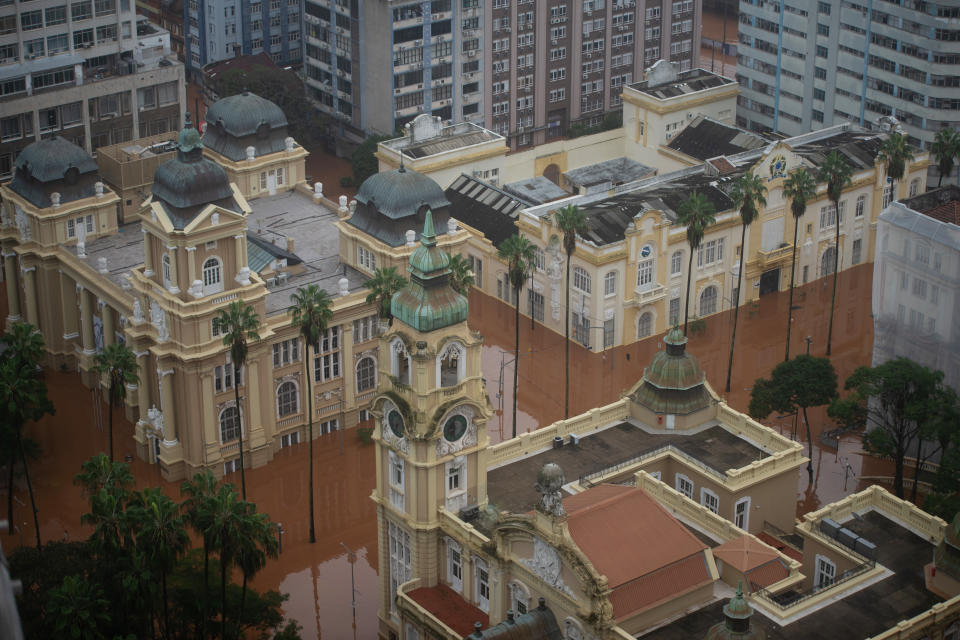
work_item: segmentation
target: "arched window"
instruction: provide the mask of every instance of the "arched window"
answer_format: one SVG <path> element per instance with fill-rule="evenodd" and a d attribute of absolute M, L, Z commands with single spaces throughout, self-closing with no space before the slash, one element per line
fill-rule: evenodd
<path fill-rule="evenodd" d="M 391 343 L 391 373 L 401 385 L 410 385 L 411 378 L 410 374 L 411 366 L 410 358 L 405 345 L 401 339 L 397 338 Z"/>
<path fill-rule="evenodd" d="M 650 336 L 653 331 L 653 316 L 651 312 L 645 312 L 638 318 L 637 333 L 637 339 Z"/>
<path fill-rule="evenodd" d="M 821 277 L 834 273 L 834 264 L 836 251 L 835 247 L 829 247 L 823 254 L 821 261 Z"/>
<path fill-rule="evenodd" d="M 717 306 L 718 292 L 717 287 L 711 285 L 702 291 L 700 298 L 700 316 L 703 317 L 717 312 Z"/>
<path fill-rule="evenodd" d="M 573 274 L 573 285 L 575 289 L 587 294 L 591 293 L 591 278 L 587 271 L 580 267 L 574 267 Z"/>
<path fill-rule="evenodd" d="M 437 371 L 439 386 L 444 387 L 451 387 L 457 385 L 465 373 L 464 361 L 465 351 L 461 344 L 457 342 L 451 342 L 444 346 L 438 357 L 438 371 Z"/>
<path fill-rule="evenodd" d="M 220 426 L 221 442 L 225 444 L 238 438 L 241 432 L 241 424 L 240 415 L 236 407 L 231 406 L 223 409 L 220 414 L 219 419 Z"/>
<path fill-rule="evenodd" d="M 361 358 L 357 365 L 356 372 L 356 388 L 358 392 L 366 391 L 375 388 L 376 384 L 376 364 L 373 358 L 368 356 Z"/>
<path fill-rule="evenodd" d="M 219 259 L 215 257 L 211 257 L 205 261 L 202 268 L 203 286 L 203 290 L 205 295 L 218 292 L 223 290 L 223 285 L 221 264 Z"/>
<path fill-rule="evenodd" d="M 682 264 L 683 252 L 680 250 L 676 250 L 671 256 L 671 269 L 670 271 L 671 275 L 679 275 L 682 270 Z"/>
<path fill-rule="evenodd" d="M 282 417 L 294 414 L 298 412 L 298 390 L 296 384 L 292 381 L 287 381 L 278 386 L 277 393 L 278 416 Z"/>
<path fill-rule="evenodd" d="M 855 214 L 855 218 L 859 218 L 863 216 L 865 211 L 865 207 L 866 195 L 859 195 L 856 202 Z"/>

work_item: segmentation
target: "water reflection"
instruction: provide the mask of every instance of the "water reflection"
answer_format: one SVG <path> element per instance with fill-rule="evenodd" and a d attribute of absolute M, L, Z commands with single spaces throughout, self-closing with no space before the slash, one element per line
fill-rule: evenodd
<path fill-rule="evenodd" d="M 341 455 L 337 434 L 320 437 L 315 444 L 317 544 L 309 545 L 307 520 L 308 448 L 305 443 L 279 451 L 271 464 L 248 472 L 249 497 L 284 528 L 283 554 L 256 577 L 252 584 L 258 589 L 279 589 L 291 595 L 283 610 L 304 625 L 303 638 L 376 638 L 378 548 L 375 509 L 369 497 L 375 485 L 374 447 L 360 443 L 354 432 L 346 432 Z M 49 370 L 47 379 L 58 414 L 29 427 L 26 433 L 39 442 L 44 454 L 32 467 L 44 540 L 86 537 L 91 531 L 79 521 L 88 504 L 72 481 L 81 461 L 107 448 L 105 427 L 95 425 L 91 391 L 82 387 L 76 374 Z M 521 319 L 521 342 L 518 429 L 519 433 L 563 418 L 564 338 L 540 326 L 531 331 L 528 319 Z M 613 400 L 636 381 L 655 352 L 662 347 L 659 335 L 631 345 L 594 353 L 576 344 L 571 345 L 571 415 Z M 756 308 L 742 308 L 732 388 L 726 399 L 735 409 L 746 410 L 753 379 L 767 375 L 783 357 L 787 294 L 773 294 L 762 298 Z M 860 456 L 859 437 L 847 434 L 835 450 L 820 441 L 820 432 L 830 428 L 823 409 L 809 411 L 814 440 L 815 483 L 808 487 L 805 473 L 798 474 L 797 507 L 801 514 L 862 488 L 861 476 L 884 475 L 887 463 Z M 493 443 L 509 436 L 511 430 L 513 310 L 495 299 L 473 291 L 470 297 L 470 326 L 484 334 L 483 370 L 492 407 L 498 410 L 501 375 L 503 409 L 488 424 Z M 873 338 L 870 317 L 871 268 L 865 265 L 841 274 L 833 359 L 841 383 L 857 365 L 869 364 Z M 824 354 L 830 295 L 829 281 L 800 287 L 795 303 L 792 353 L 805 351 L 805 336 L 812 336 L 812 354 Z M 704 333 L 690 338 L 689 350 L 699 358 L 711 383 L 720 391 L 725 380 L 730 328 L 730 313 L 709 317 Z M 134 459 L 131 466 L 139 486 L 158 486 L 179 502 L 179 483 L 163 483 L 157 467 Z M 119 460 L 134 454 L 133 425 L 116 414 L 115 443 Z M 341 543 L 356 552 L 357 628 L 353 627 L 350 586 L 351 563 Z M 18 487 L 15 523 L 29 522 L 25 489 Z M 789 437 L 793 427 L 791 417 L 767 422 Z M 22 526 L 22 540 L 32 540 L 32 523 Z M 19 536 L 3 538 L 8 550 L 19 545 Z M 796 437 L 805 442 L 806 430 L 799 424 Z M 107 407 L 100 404 L 105 426 Z"/>

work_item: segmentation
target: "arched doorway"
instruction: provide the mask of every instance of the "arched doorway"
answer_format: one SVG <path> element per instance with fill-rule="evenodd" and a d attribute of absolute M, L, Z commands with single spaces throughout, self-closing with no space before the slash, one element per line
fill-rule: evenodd
<path fill-rule="evenodd" d="M 555 184 L 560 185 L 560 169 L 558 165 L 554 163 L 552 163 L 545 168 L 543 172 L 543 177 L 545 177 Z"/>
<path fill-rule="evenodd" d="M 820 273 L 821 277 L 831 275 L 834 271 L 834 267 L 836 248 L 834 247 L 829 247 L 823 254 L 821 261 L 821 268 Z"/>

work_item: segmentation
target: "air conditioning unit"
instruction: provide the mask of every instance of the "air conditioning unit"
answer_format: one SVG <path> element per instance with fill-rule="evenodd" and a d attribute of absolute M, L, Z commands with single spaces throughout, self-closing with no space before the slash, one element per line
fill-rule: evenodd
<path fill-rule="evenodd" d="M 507 33 L 511 33 L 511 28 L 509 27 L 505 27 L 504 30 Z"/>
<path fill-rule="evenodd" d="M 587 79 L 589 78 L 589 73 L 583 73 L 582 76 L 582 78 L 586 80 Z"/>
<path fill-rule="evenodd" d="M 415 42 L 415 46 L 422 46 L 423 44 L 423 40 L 416 40 Z"/>
<path fill-rule="evenodd" d="M 551 39 L 551 44 L 554 46 L 556 46 L 558 42 L 557 43 L 557 39 Z"/>
<path fill-rule="evenodd" d="M 400 88 L 396 88 L 394 91 L 395 94 L 399 94 L 401 91 L 401 89 Z"/>
<path fill-rule="evenodd" d="M 627 26 L 623 24 L 621 25 L 620 26 L 620 31 L 622 31 L 626 30 Z"/>
<path fill-rule="evenodd" d="M 475 57 L 476 55 L 476 50 L 470 50 L 468 53 L 468 57 L 471 58 Z"/>
<path fill-rule="evenodd" d="M 557 24 L 559 23 L 559 19 L 557 18 L 551 18 L 551 24 Z"/>

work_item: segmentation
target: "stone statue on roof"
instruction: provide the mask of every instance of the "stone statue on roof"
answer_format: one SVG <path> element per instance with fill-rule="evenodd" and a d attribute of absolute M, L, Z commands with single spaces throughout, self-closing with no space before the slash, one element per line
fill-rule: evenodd
<path fill-rule="evenodd" d="M 553 517 L 565 517 L 566 512 L 562 504 L 562 487 L 565 482 L 563 471 L 556 463 L 551 462 L 544 465 L 538 474 L 537 482 L 534 486 L 541 496 L 536 506 L 536 510 Z"/>

